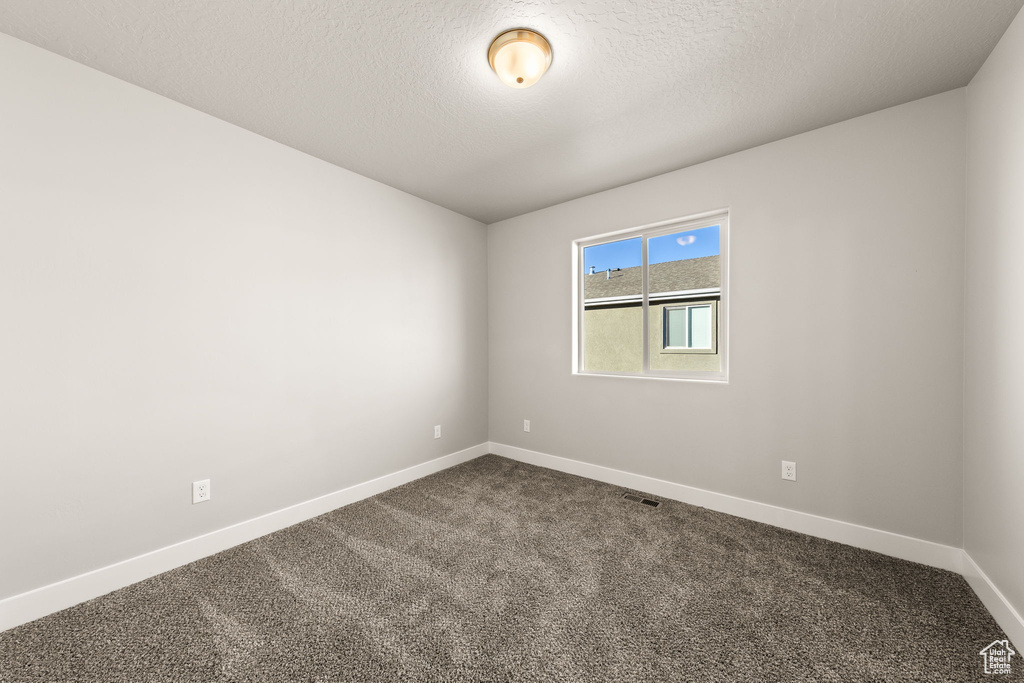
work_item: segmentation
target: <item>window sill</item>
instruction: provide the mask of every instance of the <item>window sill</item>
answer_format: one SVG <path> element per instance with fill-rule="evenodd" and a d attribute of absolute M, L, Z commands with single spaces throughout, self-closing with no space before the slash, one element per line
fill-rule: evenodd
<path fill-rule="evenodd" d="M 660 354 L 670 355 L 681 354 L 704 355 L 713 355 L 718 353 L 717 349 L 713 348 L 711 349 L 692 349 L 677 347 L 670 347 L 666 348 L 659 349 Z"/>
<path fill-rule="evenodd" d="M 655 380 L 677 382 L 690 382 L 710 384 L 720 384 L 727 385 L 729 381 L 727 375 L 713 372 L 701 373 L 701 376 L 645 374 L 574 371 L 570 374 L 577 376 L 617 378 L 648 380 Z"/>

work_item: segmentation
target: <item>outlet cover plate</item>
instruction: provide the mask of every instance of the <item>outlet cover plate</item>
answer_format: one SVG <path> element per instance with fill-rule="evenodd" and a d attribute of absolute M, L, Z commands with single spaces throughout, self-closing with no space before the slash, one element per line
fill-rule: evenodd
<path fill-rule="evenodd" d="M 204 480 L 196 481 L 192 483 L 192 500 L 193 504 L 210 501 L 211 495 L 211 490 L 209 478 Z"/>
<path fill-rule="evenodd" d="M 795 462 L 787 461 L 782 461 L 782 479 L 786 480 L 795 481 L 797 480 L 797 471 Z"/>
<path fill-rule="evenodd" d="M 523 431 L 525 432 L 529 432 L 531 431 L 531 427 L 530 420 L 526 419 L 524 419 L 523 424 Z"/>
<path fill-rule="evenodd" d="M 434 426 L 434 439 L 440 439 L 441 437 L 441 425 L 438 425 Z"/>

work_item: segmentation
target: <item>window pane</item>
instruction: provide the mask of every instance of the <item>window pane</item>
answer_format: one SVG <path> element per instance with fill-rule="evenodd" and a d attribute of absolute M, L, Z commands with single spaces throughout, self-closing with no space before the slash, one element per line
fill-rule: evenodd
<path fill-rule="evenodd" d="M 666 309 L 666 327 L 667 333 L 666 346 L 671 347 L 686 347 L 686 309 Z"/>
<path fill-rule="evenodd" d="M 642 240 L 640 237 L 583 248 L 583 292 L 584 304 L 583 327 L 583 363 L 585 371 L 608 372 L 641 372 L 643 367 L 642 268 Z"/>
<path fill-rule="evenodd" d="M 709 227 L 675 233 L 651 238 L 648 244 L 648 256 L 650 267 L 650 297 L 674 292 L 720 288 L 720 226 Z"/>
<path fill-rule="evenodd" d="M 715 314 L 721 291 L 721 226 L 716 224 L 691 230 L 684 230 L 648 238 L 649 282 L 649 357 L 651 371 L 721 371 L 721 366 Z"/>
<path fill-rule="evenodd" d="M 689 308 L 689 347 L 697 349 L 708 349 L 712 347 L 711 340 L 712 327 L 711 312 L 711 306 L 695 306 Z"/>

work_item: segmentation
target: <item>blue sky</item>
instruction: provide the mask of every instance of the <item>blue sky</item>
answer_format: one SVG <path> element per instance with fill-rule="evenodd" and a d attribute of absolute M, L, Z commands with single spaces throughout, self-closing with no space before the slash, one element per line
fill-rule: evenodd
<path fill-rule="evenodd" d="M 649 263 L 654 264 L 720 254 L 720 226 L 715 226 L 665 235 L 653 238 L 649 241 Z M 597 271 L 609 269 L 634 267 L 642 264 L 641 239 L 640 237 L 584 248 L 584 260 L 585 272 L 589 272 L 591 266 L 595 266 Z"/>

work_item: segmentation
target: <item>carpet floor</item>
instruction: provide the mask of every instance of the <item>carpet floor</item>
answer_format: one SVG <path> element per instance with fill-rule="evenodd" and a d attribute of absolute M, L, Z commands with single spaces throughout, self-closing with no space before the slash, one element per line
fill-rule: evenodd
<path fill-rule="evenodd" d="M 1022 662 L 1010 676 L 985 677 L 979 650 L 1005 636 L 959 575 L 672 501 L 655 508 L 622 499 L 622 488 L 488 455 L 0 634 L 0 681 L 176 682 L 481 681 L 926 681 L 1021 680 Z"/>

